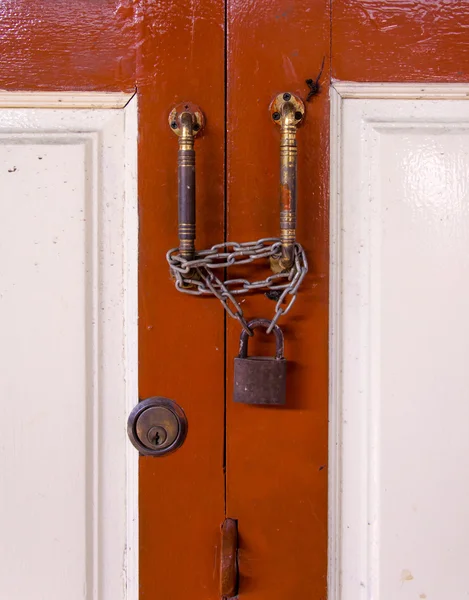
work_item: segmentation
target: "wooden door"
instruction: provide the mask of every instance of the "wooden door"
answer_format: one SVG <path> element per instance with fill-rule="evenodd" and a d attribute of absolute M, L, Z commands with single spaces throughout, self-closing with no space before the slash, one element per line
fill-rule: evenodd
<path fill-rule="evenodd" d="M 352 560 L 347 572 L 358 588 L 345 589 L 337 577 L 339 549 L 347 533 L 336 526 L 341 455 L 334 452 L 337 430 L 333 426 L 328 450 L 328 386 L 337 384 L 339 373 L 329 368 L 329 307 L 329 271 L 330 83 L 335 80 L 367 82 L 467 82 L 469 49 L 463 33 L 469 24 L 468 3 L 377 0 L 332 2 L 328 0 L 180 0 L 107 0 L 39 1 L 13 0 L 0 7 L 0 87 L 7 93 L 36 92 L 28 106 L 40 136 L 51 131 L 47 120 L 34 113 L 42 101 L 46 110 L 57 111 L 62 92 L 125 94 L 108 110 L 121 110 L 132 97 L 138 104 L 138 204 L 139 222 L 138 391 L 132 385 L 137 360 L 133 352 L 124 370 L 106 371 L 106 361 L 94 365 L 113 381 L 131 382 L 126 389 L 101 386 L 95 402 L 123 457 L 119 464 L 129 479 L 113 489 L 111 445 L 91 463 L 108 474 L 92 529 L 85 508 L 96 504 L 94 496 L 86 496 L 82 513 L 70 512 L 66 520 L 82 519 L 89 538 L 99 541 L 99 531 L 120 532 L 110 580 L 106 578 L 101 546 L 82 543 L 80 528 L 67 530 L 79 547 L 81 571 L 62 578 L 51 594 L 52 570 L 38 569 L 43 576 L 40 589 L 30 577 L 22 590 L 9 581 L 9 600 L 62 598 L 68 584 L 69 598 L 219 599 L 220 527 L 226 517 L 236 519 L 239 527 L 239 597 L 253 600 L 322 599 L 328 597 L 328 543 L 330 598 L 347 600 L 365 589 Z M 233 359 L 237 356 L 240 328 L 213 298 L 193 298 L 178 292 L 169 276 L 165 253 L 177 244 L 177 140 L 167 123 L 170 109 L 183 100 L 200 105 L 207 123 L 197 142 L 197 249 L 225 241 L 248 241 L 278 235 L 279 133 L 268 110 L 271 100 L 281 92 L 297 93 L 306 103 L 306 116 L 298 132 L 298 238 L 308 254 L 309 272 L 292 311 L 282 320 L 289 366 L 286 408 L 246 406 L 232 403 Z M 190 426 L 184 446 L 165 458 L 139 458 L 139 569 L 132 527 L 137 515 L 127 508 L 138 483 L 131 479 L 133 448 L 123 445 L 123 407 L 151 396 L 166 396 L 183 406 Z M 125 183 L 115 165 L 126 157 L 114 151 L 119 139 L 130 139 L 123 115 L 121 129 L 110 131 L 107 157 L 95 159 L 96 182 L 105 179 L 111 207 L 123 207 Z M 119 329 L 136 284 L 132 277 L 111 290 L 99 324 L 109 335 L 109 348 L 121 348 L 134 323 L 115 340 L 111 334 Z M 104 272 L 112 272 L 115 244 L 121 271 L 137 260 L 122 242 L 121 213 L 110 213 L 105 210 L 83 239 L 105 223 L 119 223 L 102 242 L 97 237 L 94 252 L 105 252 Z M 247 317 L 271 317 L 274 303 L 263 295 L 251 295 L 242 306 Z M 57 472 L 88 470 L 80 494 L 94 475 L 88 459 L 74 463 L 65 457 Z M 16 136 L 27 121 L 17 95 L 15 122 L 2 118 L 9 136 Z M 75 153 L 70 142 L 68 162 L 56 150 L 55 162 L 60 174 L 79 158 L 86 172 L 87 156 Z M 19 239 L 26 204 L 6 230 L 11 244 Z M 77 307 L 76 335 L 94 321 L 85 304 Z M 67 382 L 51 374 L 43 380 L 39 403 L 47 404 L 46 390 L 58 381 L 65 395 Z M 256 335 L 249 348 L 255 354 L 271 353 L 272 345 L 266 337 Z M 19 551 L 16 556 L 3 551 L 22 566 L 16 576 L 29 572 L 30 554 Z M 63 120 L 74 135 L 82 135 L 87 117 L 80 113 L 75 122 Z M 88 130 L 90 139 L 108 140 L 98 125 Z M 29 307 L 9 298 L 8 311 L 27 311 Z M 34 509 L 24 533 L 25 546 L 35 519 Z M 7 164 L 5 179 L 17 174 L 18 164 Z M 119 394 L 119 418 L 112 422 L 115 394 Z M 69 259 L 81 258 L 69 236 Z M 88 422 L 87 402 L 79 415 L 83 429 Z M 409 565 L 402 565 L 400 584 L 408 582 Z M 8 331 L 11 338 L 22 325 L 18 317 Z M 89 447 L 82 443 L 75 456 L 88 457 Z M 49 421 L 48 440 L 55 436 L 57 421 Z M 28 362 L 14 365 L 17 373 L 28 373 Z M 22 414 L 12 410 L 7 414 L 24 426 Z M 44 462 L 62 449 L 48 446 Z M 103 176 L 109 155 L 114 175 Z M 97 110 L 96 99 L 88 98 L 86 110 Z M 26 169 L 33 162 L 16 149 Z M 67 507 L 73 496 L 73 485 L 63 498 Z M 97 347 L 97 356 L 107 356 L 106 345 Z M 7 195 L 18 193 L 14 184 L 8 182 Z M 104 315 L 114 307 L 112 327 Z M 67 182 L 62 196 L 74 199 Z M 328 486 L 331 491 L 330 520 L 328 528 Z M 44 430 L 37 430 L 32 439 L 40 441 Z M 49 222 L 42 211 L 42 233 Z M 329 476 L 328 451 L 334 458 Z M 6 214 L 13 214 L 10 205 L 3 201 Z M 425 598 L 425 589 L 410 589 Z M 9 343 L 1 348 L 9 359 Z M 28 453 L 17 466 L 28 463 Z"/>
<path fill-rule="evenodd" d="M 332 102 L 331 147 L 331 306 L 330 553 L 329 597 L 334 599 L 379 598 L 385 600 L 461 598 L 469 591 L 465 565 L 469 550 L 466 535 L 469 525 L 465 499 L 469 483 L 467 476 L 467 370 L 463 358 L 468 353 L 467 282 L 468 231 L 467 150 L 469 47 L 463 32 L 469 23 L 468 2 L 401 2 L 397 0 L 358 2 L 332 2 Z"/>
<path fill-rule="evenodd" d="M 339 83 L 333 84 L 333 120 L 337 134 L 332 156 L 338 167 L 331 190 L 332 276 L 331 326 L 335 342 L 330 359 L 337 376 L 332 388 L 331 437 L 336 443 L 331 453 L 331 476 L 335 489 L 330 528 L 337 568 L 331 574 L 331 587 L 338 597 L 425 598 L 464 597 L 468 583 L 465 566 L 469 550 L 466 534 L 469 526 L 465 498 L 469 483 L 466 466 L 469 447 L 466 356 L 468 351 L 467 289 L 469 201 L 467 186 L 469 155 L 467 150 L 469 113 L 468 86 L 440 85 Z M 449 579 L 442 577 L 439 564 L 444 562 Z"/>
<path fill-rule="evenodd" d="M 292 310 L 279 324 L 285 332 L 285 351 L 289 364 L 286 408 L 278 409 L 234 404 L 231 399 L 233 359 L 238 349 L 239 325 L 227 319 L 226 478 L 226 510 L 228 516 L 238 519 L 240 538 L 240 594 L 248 598 L 265 598 L 280 600 L 303 597 L 325 598 L 327 565 L 327 428 L 328 342 L 328 162 L 329 111 L 328 88 L 329 75 L 330 25 L 328 2 L 269 0 L 250 4 L 236 1 L 227 3 L 227 237 L 236 241 L 253 240 L 279 232 L 279 132 L 272 122 L 268 107 L 273 97 L 282 92 L 293 92 L 305 100 L 306 112 L 304 122 L 297 132 L 298 156 L 298 240 L 305 246 L 309 263 L 309 272 Z M 262 295 L 246 300 L 242 310 L 253 316 L 271 317 L 274 309 L 273 303 Z M 252 354 L 272 353 L 272 343 L 259 335 L 249 344 Z M 320 81 L 320 92 L 306 101 L 310 90 L 305 80 Z"/>

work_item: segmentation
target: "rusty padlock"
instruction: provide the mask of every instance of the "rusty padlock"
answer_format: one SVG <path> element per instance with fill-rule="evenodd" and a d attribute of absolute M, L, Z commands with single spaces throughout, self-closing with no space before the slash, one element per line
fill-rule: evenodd
<path fill-rule="evenodd" d="M 287 362 L 283 356 L 284 348 L 284 340 L 282 330 L 276 325 L 272 328 L 276 341 L 276 357 L 254 356 L 248 357 L 248 332 L 243 330 L 240 337 L 239 357 L 235 358 L 234 373 L 234 402 L 257 405 L 284 405 L 286 401 L 286 372 Z M 255 319 L 247 324 L 250 329 L 261 327 L 269 328 L 271 321 L 267 319 Z"/>

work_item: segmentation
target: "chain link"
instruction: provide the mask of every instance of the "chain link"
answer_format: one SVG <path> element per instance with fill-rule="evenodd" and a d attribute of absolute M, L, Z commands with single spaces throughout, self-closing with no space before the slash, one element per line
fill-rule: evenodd
<path fill-rule="evenodd" d="M 237 243 L 231 242 L 216 244 L 209 249 L 198 252 L 193 260 L 187 260 L 180 256 L 178 247 L 168 251 L 166 257 L 177 288 L 181 292 L 192 295 L 212 295 L 219 299 L 229 315 L 238 320 L 249 335 L 254 334 L 249 328 L 240 303 L 236 298 L 250 293 L 263 291 L 276 300 L 275 314 L 266 333 L 271 332 L 281 316 L 287 314 L 295 302 L 299 288 L 308 270 L 307 258 L 300 243 L 295 243 L 294 263 L 289 271 L 271 275 L 265 279 L 252 282 L 243 278 L 222 280 L 215 274 L 214 269 L 223 269 L 236 265 L 250 264 L 259 259 L 269 258 L 280 254 L 281 246 L 279 238 L 264 238 L 254 242 Z"/>

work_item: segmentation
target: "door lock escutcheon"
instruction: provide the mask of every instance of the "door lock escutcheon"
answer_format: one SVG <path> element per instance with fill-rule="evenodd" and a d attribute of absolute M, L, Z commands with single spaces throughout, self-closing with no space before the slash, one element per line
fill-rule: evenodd
<path fill-rule="evenodd" d="M 161 456 L 174 451 L 181 446 L 187 436 L 187 420 L 184 412 L 180 406 L 170 399 L 162 397 L 152 397 L 142 401 L 134 407 L 128 418 L 128 435 L 131 442 L 142 455 L 153 456 Z"/>

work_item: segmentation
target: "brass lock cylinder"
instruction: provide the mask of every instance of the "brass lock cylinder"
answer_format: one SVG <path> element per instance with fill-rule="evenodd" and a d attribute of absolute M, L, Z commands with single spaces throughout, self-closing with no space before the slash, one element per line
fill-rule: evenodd
<path fill-rule="evenodd" d="M 128 420 L 128 435 L 131 442 L 142 455 L 153 456 L 162 456 L 172 452 L 181 446 L 187 435 L 187 419 L 181 407 L 170 399 L 162 397 L 153 397 L 142 401 L 133 408 Z"/>

